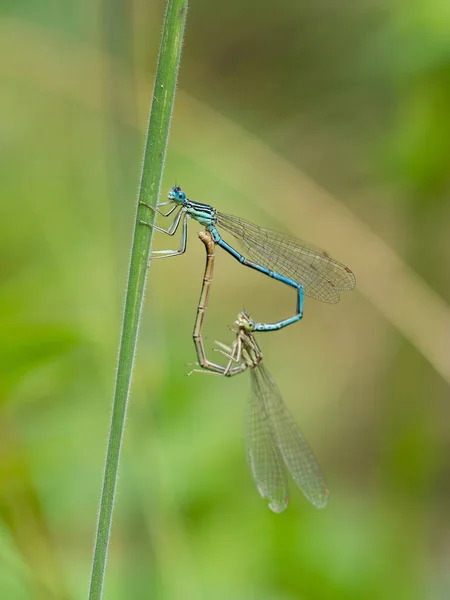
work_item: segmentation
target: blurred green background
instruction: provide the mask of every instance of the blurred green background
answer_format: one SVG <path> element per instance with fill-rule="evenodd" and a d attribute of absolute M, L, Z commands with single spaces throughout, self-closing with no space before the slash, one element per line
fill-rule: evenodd
<path fill-rule="evenodd" d="M 197 224 L 190 223 L 190 244 L 185 257 L 152 263 L 127 423 L 104 599 L 240 599 L 276 600 L 447 599 L 450 587 L 450 415 L 448 399 L 450 376 L 449 184 L 450 164 L 450 8 L 441 2 L 283 0 L 257 2 L 191 2 L 181 71 L 162 190 L 163 194 L 177 181 L 195 199 L 319 245 L 356 272 L 358 288 L 333 307 L 306 299 L 304 320 L 294 327 L 259 338 L 268 367 L 321 464 L 331 490 L 328 508 L 318 512 L 293 488 L 289 510 L 274 516 L 255 490 L 245 463 L 242 436 L 243 407 L 250 389 L 247 374 L 231 380 L 186 374 L 195 358 L 191 335 L 204 265 L 204 248 L 196 239 Z M 1 101 L 0 308 L 0 599 L 72 600 L 86 597 L 109 421 L 128 262 L 145 130 L 164 13 L 164 1 L 36 2 L 24 0 L 2 4 L 0 25 Z M 206 328 L 208 347 L 234 339 L 228 327 L 243 306 L 260 321 L 292 314 L 294 292 L 242 267 L 219 250 Z M 156 235 L 155 247 L 167 247 L 167 241 Z"/>

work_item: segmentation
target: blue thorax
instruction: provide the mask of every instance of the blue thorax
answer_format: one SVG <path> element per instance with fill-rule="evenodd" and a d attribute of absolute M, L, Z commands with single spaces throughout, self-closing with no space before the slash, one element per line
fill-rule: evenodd
<path fill-rule="evenodd" d="M 216 209 L 209 205 L 193 201 L 188 199 L 184 191 L 178 186 L 174 186 L 169 192 L 168 199 L 182 206 L 184 211 L 192 218 L 201 224 L 207 227 L 215 224 L 216 220 Z"/>

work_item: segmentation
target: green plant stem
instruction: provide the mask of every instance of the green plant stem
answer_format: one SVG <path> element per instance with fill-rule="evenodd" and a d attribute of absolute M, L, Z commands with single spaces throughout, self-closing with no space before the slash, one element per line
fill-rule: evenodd
<path fill-rule="evenodd" d="M 89 595 L 89 600 L 101 600 L 106 565 L 121 447 L 141 312 L 142 308 L 152 236 L 152 229 L 139 223 L 140 219 L 149 222 L 154 222 L 154 212 L 143 206 L 138 204 L 131 256 L 114 396 L 111 421 L 92 567 Z M 186 19 L 188 0 L 168 0 L 149 121 L 139 193 L 139 200 L 156 207 L 159 195 L 172 111 Z"/>

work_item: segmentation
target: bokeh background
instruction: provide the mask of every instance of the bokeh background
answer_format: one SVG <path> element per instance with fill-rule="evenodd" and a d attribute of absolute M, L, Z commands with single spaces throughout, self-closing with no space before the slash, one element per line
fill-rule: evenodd
<path fill-rule="evenodd" d="M 191 335 L 203 271 L 204 251 L 196 237 L 197 223 L 190 222 L 188 253 L 176 259 L 152 263 L 126 430 L 105 590 L 106 599 L 362 600 L 447 599 L 450 592 L 450 307 L 449 178 L 450 168 L 450 8 L 439 1 L 299 0 L 214 2 L 201 0 L 191 3 L 162 193 L 177 182 L 195 199 L 312 242 L 354 269 L 358 287 L 333 307 L 306 299 L 304 321 L 283 331 L 259 337 L 267 365 L 320 462 L 332 492 L 327 509 L 318 512 L 293 488 L 289 509 L 274 516 L 256 492 L 245 463 L 242 438 L 243 407 L 250 389 L 248 373 L 231 380 L 186 374 L 195 358 Z M 0 27 L 0 172 L 0 598 L 7 600 L 72 600 L 86 598 L 108 427 L 144 136 L 164 13 L 164 1 L 38 2 L 23 0 L 2 4 Z M 291 315 L 295 300 L 293 291 L 241 267 L 220 250 L 206 326 L 207 347 L 234 339 L 228 327 L 243 306 L 260 321 Z M 155 247 L 167 247 L 167 240 L 156 236 Z"/>

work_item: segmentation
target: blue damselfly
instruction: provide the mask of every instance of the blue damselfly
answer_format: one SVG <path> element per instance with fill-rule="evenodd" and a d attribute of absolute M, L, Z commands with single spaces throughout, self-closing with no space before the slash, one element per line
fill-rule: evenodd
<path fill-rule="evenodd" d="M 175 250 L 160 250 L 151 254 L 155 258 L 166 258 L 183 254 L 187 244 L 187 218 L 194 218 L 210 232 L 214 242 L 244 265 L 263 273 L 296 289 L 298 294 L 295 316 L 273 323 L 257 323 L 252 321 L 255 331 L 270 331 L 282 328 L 301 319 L 303 314 L 303 294 L 328 303 L 335 303 L 339 301 L 341 291 L 352 290 L 355 286 L 355 276 L 349 268 L 333 259 L 322 251 L 307 247 L 294 238 L 271 230 L 262 228 L 240 218 L 219 212 L 212 206 L 190 200 L 179 186 L 174 186 L 169 192 L 167 201 L 161 203 L 155 208 L 145 203 L 140 203 L 163 217 L 167 217 L 179 209 L 167 230 L 142 220 L 140 222 L 172 237 L 181 225 L 182 231 L 180 247 Z M 249 259 L 229 245 L 220 235 L 218 228 L 222 229 L 234 237 L 242 247 Z M 158 209 L 169 204 L 171 208 L 165 213 Z"/>

